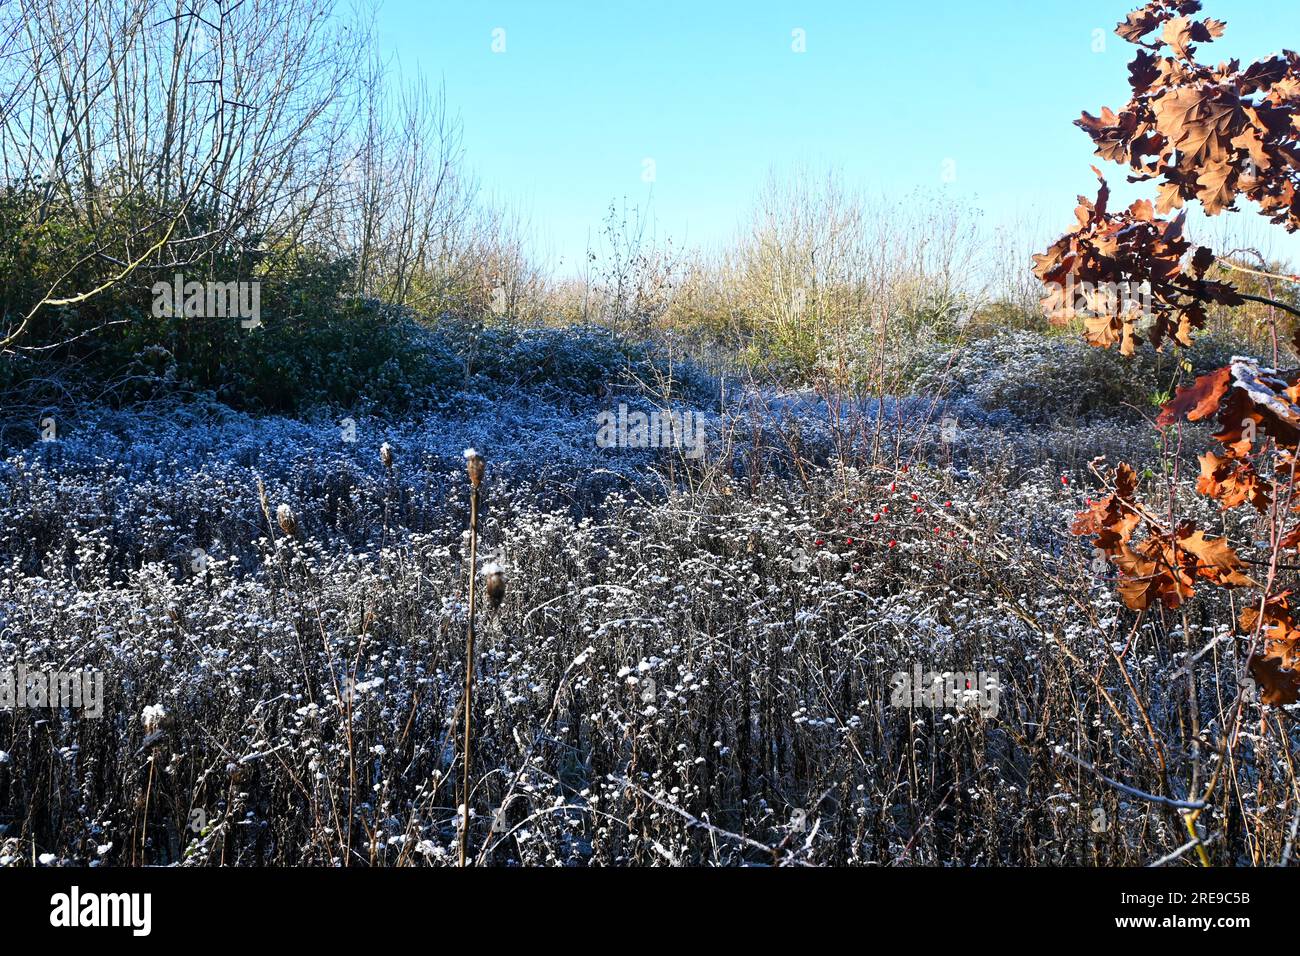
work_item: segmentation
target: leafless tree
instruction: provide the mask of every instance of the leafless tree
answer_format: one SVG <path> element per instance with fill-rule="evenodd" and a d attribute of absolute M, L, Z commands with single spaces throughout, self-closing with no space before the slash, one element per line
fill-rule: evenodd
<path fill-rule="evenodd" d="M 0 336 L 0 348 L 23 347 L 18 341 L 40 309 L 83 302 L 141 271 L 168 271 L 298 237 L 332 183 L 319 170 L 333 168 L 341 156 L 353 106 L 345 94 L 356 63 L 352 44 L 369 42 L 365 19 L 344 20 L 329 0 L 13 0 L 0 8 L 0 148 L 5 182 L 40 190 L 31 215 L 38 224 L 58 210 L 94 237 L 87 247 L 60 250 L 69 265 L 38 301 Z M 107 265 L 102 279 L 91 288 L 67 289 L 66 280 L 89 261 Z"/>

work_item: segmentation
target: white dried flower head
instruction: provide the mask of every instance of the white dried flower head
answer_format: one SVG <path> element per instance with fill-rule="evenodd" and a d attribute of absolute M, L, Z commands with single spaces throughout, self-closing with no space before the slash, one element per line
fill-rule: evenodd
<path fill-rule="evenodd" d="M 146 706 L 143 710 L 141 716 L 143 726 L 146 733 L 152 733 L 160 729 L 167 716 L 167 712 L 164 706 L 160 704 Z"/>
<path fill-rule="evenodd" d="M 379 456 L 382 463 L 386 468 L 391 469 L 393 465 L 393 451 L 391 446 L 388 442 L 384 442 L 379 449 Z"/>
<path fill-rule="evenodd" d="M 286 504 L 282 503 L 277 507 L 276 514 L 278 524 L 282 530 L 286 535 L 293 536 L 297 534 L 297 522 L 291 508 Z"/>

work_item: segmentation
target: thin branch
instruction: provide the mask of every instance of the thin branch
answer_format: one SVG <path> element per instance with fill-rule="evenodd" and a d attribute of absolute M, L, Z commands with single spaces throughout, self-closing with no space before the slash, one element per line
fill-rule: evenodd
<path fill-rule="evenodd" d="M 1281 281 L 1300 284 L 1300 276 L 1288 274 L 1277 274 L 1240 265 L 1220 256 L 1217 262 L 1230 270 L 1264 278 L 1275 279 Z"/>
<path fill-rule="evenodd" d="M 1188 851 L 1194 848 L 1203 848 L 1212 845 L 1222 835 L 1216 832 L 1207 839 L 1203 840 L 1197 838 L 1189 841 L 1177 849 L 1149 864 L 1149 868 L 1160 867 L 1179 858 Z"/>
<path fill-rule="evenodd" d="M 609 779 L 625 787 L 636 791 L 661 808 L 673 812 L 686 820 L 689 825 L 704 829 L 712 835 L 748 846 L 775 857 L 778 850 L 747 837 L 718 827 L 696 817 L 685 810 L 658 797 L 633 783 L 625 777 L 610 775 Z"/>
<path fill-rule="evenodd" d="M 1201 801 L 1188 801 L 1178 800 L 1156 795 L 1131 787 L 1103 774 L 1093 765 L 1062 749 L 1058 748 L 1056 752 L 1083 768 L 1093 773 L 1100 779 L 1113 787 L 1131 795 L 1147 801 L 1179 810 L 1202 810 L 1208 805 Z"/>

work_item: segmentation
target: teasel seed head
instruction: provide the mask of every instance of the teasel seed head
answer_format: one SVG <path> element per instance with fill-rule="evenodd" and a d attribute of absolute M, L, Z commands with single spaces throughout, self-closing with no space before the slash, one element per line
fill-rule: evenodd
<path fill-rule="evenodd" d="M 288 504 L 281 503 L 277 508 L 276 515 L 279 526 L 286 535 L 293 537 L 297 535 L 298 525 L 296 519 Z"/>
<path fill-rule="evenodd" d="M 494 562 L 489 562 L 482 567 L 482 574 L 486 580 L 485 591 L 489 608 L 495 610 L 499 607 L 504 597 L 506 586 L 506 581 L 502 568 Z"/>
<path fill-rule="evenodd" d="M 171 716 L 161 704 L 145 706 L 140 717 L 146 734 L 152 734 L 158 731 L 167 729 L 171 724 Z"/>
<path fill-rule="evenodd" d="M 485 471 L 485 461 L 474 448 L 468 448 L 463 452 L 467 462 L 467 471 L 471 486 L 476 490 L 480 487 Z"/>

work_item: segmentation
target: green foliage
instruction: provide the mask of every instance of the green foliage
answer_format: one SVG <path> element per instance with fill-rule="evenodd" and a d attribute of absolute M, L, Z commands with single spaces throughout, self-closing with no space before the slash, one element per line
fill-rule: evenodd
<path fill-rule="evenodd" d="M 207 392 L 235 407 L 257 411 L 299 411 L 320 403 L 347 406 L 369 401 L 398 411 L 453 387 L 459 379 L 459 361 L 452 351 L 402 312 L 355 296 L 352 263 L 303 250 L 261 250 L 256 237 L 247 237 L 227 254 L 170 270 L 147 261 L 123 279 L 76 304 L 38 308 L 12 352 L 0 360 L 0 389 L 33 401 L 82 393 L 127 402 L 170 392 Z M 123 262 L 87 254 L 148 217 L 149 210 L 99 201 L 94 229 L 84 210 L 49 200 L 34 186 L 7 189 L 0 195 L 0 328 L 12 331 L 52 287 L 59 298 L 95 289 L 123 272 Z M 153 288 L 157 282 L 171 282 L 178 271 L 188 281 L 259 282 L 261 327 L 245 329 L 236 317 L 183 317 L 155 314 Z M 154 237 L 136 227 L 132 247 L 143 251 Z M 191 216 L 191 228 L 204 228 L 201 209 Z"/>
<path fill-rule="evenodd" d="M 320 405 L 348 407 L 360 404 L 372 404 L 394 413 L 424 404 L 450 391 L 459 378 L 460 368 L 457 358 L 439 339 L 417 326 L 406 314 L 374 302 L 346 299 L 311 314 L 295 313 L 278 322 L 274 313 L 263 318 L 264 327 L 248 331 L 217 395 L 228 403 L 261 411 L 297 411 Z"/>
<path fill-rule="evenodd" d="M 171 281 L 173 276 L 142 269 L 127 280 L 78 305 L 42 309 L 22 340 L 23 349 L 0 360 L 0 388 L 11 394 L 22 392 L 28 404 L 64 398 L 70 393 L 93 394 L 124 403 L 171 393 L 207 393 L 232 407 L 257 412 L 298 413 L 317 406 L 372 406 L 392 415 L 443 400 L 462 388 L 485 392 L 548 387 L 576 396 L 595 397 L 614 389 L 660 379 L 664 370 L 646 348 L 597 327 L 525 328 L 507 322 L 487 323 L 445 315 L 424 321 L 409 311 L 356 295 L 353 263 L 298 248 L 262 250 L 183 271 L 184 281 L 258 281 L 261 325 L 246 329 L 237 317 L 184 317 L 153 314 L 153 283 Z M 5 302 L 10 317 L 41 297 L 48 279 L 45 252 L 38 238 L 66 223 L 17 232 L 0 264 L 6 275 Z M 102 280 L 89 274 L 76 280 L 81 288 Z"/>

